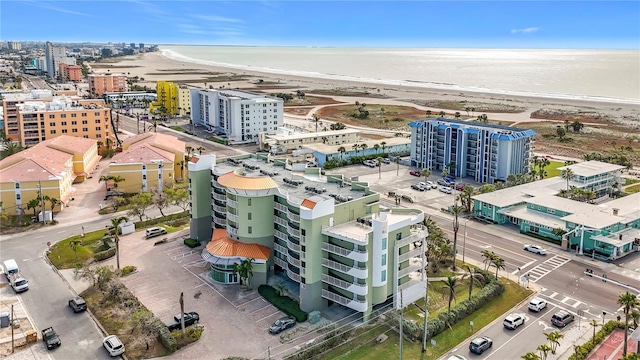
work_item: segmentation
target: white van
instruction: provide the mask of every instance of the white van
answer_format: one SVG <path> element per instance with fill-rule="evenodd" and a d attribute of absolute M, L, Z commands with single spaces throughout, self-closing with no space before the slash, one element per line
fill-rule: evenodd
<path fill-rule="evenodd" d="M 17 263 L 14 259 L 7 259 L 9 260 L 5 260 L 3 264 L 4 266 L 3 271 L 8 281 L 11 274 L 15 274 L 19 272 L 19 269 Z"/>
<path fill-rule="evenodd" d="M 163 234 L 167 234 L 167 232 L 165 228 L 161 227 L 152 227 L 147 229 L 146 230 L 146 238 L 148 239 L 154 237 L 159 236 Z"/>

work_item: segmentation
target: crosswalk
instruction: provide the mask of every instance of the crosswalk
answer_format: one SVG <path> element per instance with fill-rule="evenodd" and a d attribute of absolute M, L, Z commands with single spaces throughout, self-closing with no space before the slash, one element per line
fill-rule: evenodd
<path fill-rule="evenodd" d="M 554 256 L 539 264 L 534 267 L 526 272 L 529 276 L 528 281 L 534 283 L 538 281 L 545 276 L 554 270 L 571 261 L 571 259 L 563 256 L 558 255 L 554 255 Z"/>

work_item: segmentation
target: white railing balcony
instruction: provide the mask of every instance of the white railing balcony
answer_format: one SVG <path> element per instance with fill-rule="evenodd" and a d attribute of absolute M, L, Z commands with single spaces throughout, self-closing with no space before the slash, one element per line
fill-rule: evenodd
<path fill-rule="evenodd" d="M 408 236 L 397 241 L 396 242 L 395 246 L 400 247 L 405 246 L 414 242 L 420 241 L 425 239 L 428 235 L 428 233 L 426 229 L 418 231 L 412 231 L 412 235 Z"/>
<path fill-rule="evenodd" d="M 398 286 L 398 290 L 401 291 L 407 289 L 411 287 L 416 286 L 426 287 L 425 283 L 424 282 L 417 279 L 413 279 L 409 281 L 402 284 Z"/>
<path fill-rule="evenodd" d="M 351 259 L 355 261 L 364 262 L 368 261 L 368 253 L 365 251 L 355 250 L 351 250 L 340 247 L 332 244 L 326 243 L 322 243 L 321 247 L 323 251 L 324 250 L 344 257 Z"/>
<path fill-rule="evenodd" d="M 417 257 L 422 255 L 422 249 L 421 247 L 417 247 L 410 251 L 401 255 L 399 255 L 398 260 L 398 262 L 402 262 L 414 257 Z"/>
<path fill-rule="evenodd" d="M 228 233 L 234 235 L 238 236 L 238 229 L 234 228 L 235 227 L 228 226 L 227 229 Z"/>
<path fill-rule="evenodd" d="M 274 250 L 275 250 L 283 254 L 287 254 L 287 248 L 277 243 L 274 243 Z"/>
<path fill-rule="evenodd" d="M 301 264 L 300 260 L 294 257 L 287 253 L 287 259 L 289 263 L 299 268 L 300 268 Z"/>
<path fill-rule="evenodd" d="M 289 218 L 293 221 L 299 223 L 300 221 L 300 216 L 289 211 L 288 214 Z"/>
<path fill-rule="evenodd" d="M 368 304 L 366 301 L 351 299 L 347 298 L 324 289 L 323 288 L 321 296 L 322 297 L 357 311 L 361 312 L 365 312 L 368 308 Z"/>
<path fill-rule="evenodd" d="M 288 226 L 288 228 L 289 234 L 295 236 L 296 238 L 300 238 L 300 230 L 296 229 L 292 227 Z"/>
<path fill-rule="evenodd" d="M 363 284 L 351 283 L 329 275 L 323 273 L 322 277 L 322 281 L 326 283 L 340 288 L 349 291 L 358 295 L 365 295 L 369 292 L 367 286 Z"/>
<path fill-rule="evenodd" d="M 212 206 L 214 210 L 220 213 L 226 213 L 226 207 L 213 204 Z"/>
<path fill-rule="evenodd" d="M 274 204 L 275 209 L 276 209 L 283 212 L 288 212 L 288 210 L 287 206 L 284 205 L 276 202 Z"/>
<path fill-rule="evenodd" d="M 339 239 L 351 242 L 357 241 L 359 243 L 364 243 L 364 244 L 368 243 L 368 234 L 358 234 L 347 232 L 348 231 L 336 230 L 335 228 L 324 225 L 322 227 L 322 234 L 333 237 Z"/>
<path fill-rule="evenodd" d="M 236 208 L 238 207 L 238 205 L 237 201 L 231 200 L 232 199 L 227 199 L 227 206 L 230 206 Z"/>
<path fill-rule="evenodd" d="M 214 223 L 222 226 L 226 226 L 226 219 L 213 216 L 213 221 Z"/>
<path fill-rule="evenodd" d="M 366 268 L 346 265 L 324 258 L 322 260 L 322 265 L 329 268 L 361 279 L 365 279 L 368 278 L 368 272 Z"/>
<path fill-rule="evenodd" d="M 280 217 L 274 216 L 274 222 L 280 225 L 288 227 L 288 222 Z"/>
<path fill-rule="evenodd" d="M 284 233 L 278 230 L 274 230 L 274 235 L 279 238 L 286 241 L 287 239 L 287 235 Z"/>
<path fill-rule="evenodd" d="M 300 275 L 295 273 L 292 271 L 288 269 L 288 266 L 286 272 L 287 272 L 287 276 L 291 279 L 299 283 L 300 283 Z"/>
<path fill-rule="evenodd" d="M 298 253 L 299 253 L 301 249 L 300 245 L 296 244 L 293 242 L 289 240 L 287 240 L 288 248 Z"/>
<path fill-rule="evenodd" d="M 410 266 L 399 271 L 398 272 L 398 278 L 401 278 L 415 271 L 422 269 L 423 267 L 422 263 L 420 262 L 421 263 L 417 263 L 410 265 Z"/>
<path fill-rule="evenodd" d="M 230 213 L 227 213 L 227 219 L 233 221 L 237 223 L 238 221 L 238 216 Z"/>
<path fill-rule="evenodd" d="M 284 260 L 274 256 L 274 263 L 284 269 L 287 269 L 288 265 L 287 261 Z"/>
<path fill-rule="evenodd" d="M 223 201 L 227 201 L 227 197 L 226 194 L 220 194 L 213 192 L 212 191 L 212 195 L 215 200 Z"/>

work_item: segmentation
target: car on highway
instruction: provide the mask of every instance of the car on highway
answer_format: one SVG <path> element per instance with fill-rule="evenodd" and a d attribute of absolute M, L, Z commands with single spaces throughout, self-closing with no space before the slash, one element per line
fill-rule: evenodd
<path fill-rule="evenodd" d="M 525 319 L 524 315 L 516 313 L 511 313 L 513 314 L 510 314 L 504 319 L 503 324 L 504 327 L 509 329 L 514 330 L 525 323 Z"/>
<path fill-rule="evenodd" d="M 61 346 L 61 341 L 59 336 L 53 328 L 54 327 L 49 327 L 43 330 L 42 331 L 42 338 L 45 343 L 48 350 L 51 350 Z"/>
<path fill-rule="evenodd" d="M 528 307 L 528 309 L 535 312 L 539 312 L 545 308 L 546 308 L 547 302 L 541 298 L 535 297 L 530 300 Z"/>
<path fill-rule="evenodd" d="M 419 184 L 412 184 L 411 187 L 412 189 L 420 191 L 425 191 L 426 189 L 427 188 Z"/>
<path fill-rule="evenodd" d="M 410 173 L 410 175 L 414 176 L 419 177 L 421 176 L 419 171 L 415 170 L 412 170 L 408 173 Z"/>
<path fill-rule="evenodd" d="M 546 249 L 538 245 L 532 244 L 525 244 L 524 246 L 524 250 L 541 255 L 546 255 Z"/>
<path fill-rule="evenodd" d="M 574 321 L 574 315 L 569 312 L 565 310 L 560 310 L 554 314 L 551 319 L 551 323 L 556 326 L 564 328 L 565 327 L 569 324 Z"/>
<path fill-rule="evenodd" d="M 444 186 L 443 186 L 439 188 L 439 191 L 447 194 L 452 194 L 452 192 L 451 188 Z"/>
<path fill-rule="evenodd" d="M 488 349 L 492 347 L 493 342 L 490 338 L 485 336 L 481 336 L 474 339 L 473 339 L 469 345 L 469 350 L 473 353 L 477 354 L 481 354 L 487 350 Z"/>
<path fill-rule="evenodd" d="M 104 348 L 108 351 L 111 357 L 122 355 L 125 351 L 125 347 L 119 338 L 115 335 L 109 335 L 103 339 L 103 344 Z"/>
<path fill-rule="evenodd" d="M 68 306 L 72 309 L 74 313 L 82 312 L 87 310 L 87 306 L 85 300 L 81 297 L 76 297 L 68 301 Z"/>
<path fill-rule="evenodd" d="M 274 322 L 269 328 L 269 332 L 272 334 L 277 334 L 289 328 L 292 328 L 296 323 L 296 318 L 293 316 L 287 316 L 279 319 Z"/>

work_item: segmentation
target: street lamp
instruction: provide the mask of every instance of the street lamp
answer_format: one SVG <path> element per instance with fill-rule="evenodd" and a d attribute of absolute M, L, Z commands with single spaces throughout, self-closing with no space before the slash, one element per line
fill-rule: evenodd
<path fill-rule="evenodd" d="M 464 264 L 465 262 L 465 254 L 466 246 L 467 228 L 467 223 L 469 219 L 467 218 L 464 223 L 464 230 L 463 245 L 462 260 Z"/>

